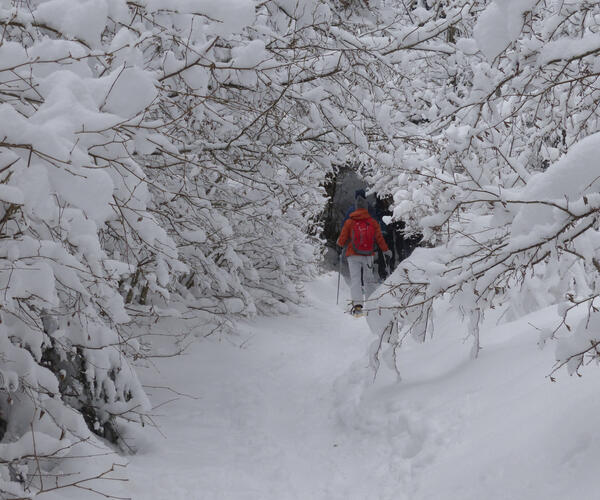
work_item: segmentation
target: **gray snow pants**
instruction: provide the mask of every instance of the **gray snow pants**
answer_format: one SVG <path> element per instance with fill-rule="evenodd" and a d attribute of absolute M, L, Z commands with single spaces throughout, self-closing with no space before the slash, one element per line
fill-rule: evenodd
<path fill-rule="evenodd" d="M 350 275 L 351 287 L 351 297 L 353 305 L 364 303 L 363 294 L 366 300 L 372 294 L 376 287 L 376 283 L 373 271 L 373 256 L 363 256 L 353 255 L 347 257 Z"/>

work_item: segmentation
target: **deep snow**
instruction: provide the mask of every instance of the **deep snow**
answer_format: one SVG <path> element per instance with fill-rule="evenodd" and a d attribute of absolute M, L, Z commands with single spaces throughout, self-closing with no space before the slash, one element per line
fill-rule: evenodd
<path fill-rule="evenodd" d="M 336 407 L 336 381 L 345 374 L 354 360 L 361 359 L 366 363 L 365 355 L 370 337 L 364 320 L 358 321 L 331 306 L 336 294 L 329 276 L 310 286 L 311 306 L 297 310 L 288 317 L 264 318 L 240 326 L 238 334 L 199 342 L 185 358 L 164 360 L 160 366 L 164 379 L 148 373 L 152 385 L 167 385 L 198 396 L 198 400 L 182 399 L 162 411 L 175 414 L 158 420 L 167 439 L 150 454 L 135 457 L 130 467 L 132 477 L 131 496 L 142 499 L 152 490 L 153 498 L 170 499 L 316 499 L 369 498 L 374 487 L 372 478 L 382 464 L 381 449 L 359 443 L 340 425 Z"/>
<path fill-rule="evenodd" d="M 538 349 L 536 328 L 548 325 L 557 318 L 553 309 L 545 309 L 514 322 L 497 325 L 490 320 L 482 330 L 482 351 L 478 360 L 469 360 L 470 345 L 462 342 L 466 329 L 455 314 L 438 310 L 438 336 L 424 345 L 407 343 L 400 356 L 401 383 L 396 381 L 391 370 L 383 365 L 374 381 L 368 362 L 368 350 L 373 338 L 364 319 L 353 319 L 335 304 L 336 275 L 325 275 L 307 287 L 309 304 L 286 317 L 263 318 L 240 325 L 236 336 L 211 337 L 195 343 L 186 356 L 157 360 L 156 369 L 141 374 L 145 385 L 167 386 L 197 398 L 182 397 L 155 410 L 163 437 L 153 430 L 145 431 L 126 471 L 130 481 L 122 486 L 122 494 L 135 499 L 278 500 L 426 500 L 532 500 L 597 499 L 596 482 L 600 451 L 598 372 L 590 366 L 582 379 L 561 372 L 555 384 L 547 378 L 553 363 L 553 348 Z M 154 405 L 173 397 L 167 390 L 152 389 Z"/>

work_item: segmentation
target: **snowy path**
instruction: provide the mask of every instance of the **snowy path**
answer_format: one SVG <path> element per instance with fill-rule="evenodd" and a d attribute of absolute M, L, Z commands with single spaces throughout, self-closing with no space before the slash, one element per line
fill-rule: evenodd
<path fill-rule="evenodd" d="M 372 338 L 364 319 L 355 320 L 335 306 L 335 283 L 329 278 L 320 280 L 311 287 L 312 307 L 301 309 L 288 318 L 265 318 L 243 327 L 239 336 L 197 344 L 186 358 L 165 360 L 161 364 L 162 377 L 154 376 L 153 384 L 173 387 L 182 392 L 199 395 L 198 400 L 180 399 L 169 411 L 178 415 L 158 420 L 168 440 L 163 442 L 159 455 L 152 453 L 136 457 L 130 467 L 134 499 L 149 490 L 160 499 L 304 499 L 349 499 L 380 498 L 373 493 L 382 486 L 375 480 L 386 472 L 377 470 L 388 457 L 389 450 L 380 450 L 352 438 L 340 423 L 336 410 L 335 381 L 349 370 L 355 359 L 367 363 L 367 346 Z"/>
<path fill-rule="evenodd" d="M 569 498 L 597 500 L 595 464 L 600 463 L 600 431 L 594 423 L 600 411 L 597 376 L 592 367 L 582 380 L 562 374 L 557 385 L 545 378 L 552 365 L 552 349 L 538 351 L 533 324 L 544 326 L 554 317 L 547 309 L 510 324 L 486 327 L 482 336 L 484 349 L 478 361 L 469 360 L 469 345 L 461 342 L 464 330 L 455 315 L 439 313 L 438 326 L 443 334 L 425 345 L 408 344 L 399 356 L 404 381 L 396 383 L 387 367 L 382 368 L 375 383 L 367 366 L 367 349 L 373 338 L 364 319 L 355 320 L 335 306 L 335 278 L 329 274 L 308 287 L 311 304 L 287 317 L 265 318 L 240 326 L 239 335 L 200 342 L 184 357 L 159 360 L 160 373 L 144 373 L 145 384 L 171 387 L 199 398 L 183 398 L 158 410 L 157 420 L 166 439 L 147 433 L 139 454 L 131 458 L 126 495 L 136 500 L 562 500 Z M 162 391 L 153 391 L 155 403 L 173 397 Z"/>

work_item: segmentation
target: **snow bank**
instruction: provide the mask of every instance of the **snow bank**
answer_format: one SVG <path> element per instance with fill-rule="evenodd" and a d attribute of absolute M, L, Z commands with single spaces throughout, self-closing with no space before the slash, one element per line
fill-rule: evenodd
<path fill-rule="evenodd" d="M 511 323 L 498 324 L 500 313 L 483 324 L 481 339 L 483 347 L 479 360 L 470 361 L 469 346 L 462 342 L 466 328 L 460 317 L 443 303 L 437 311 L 439 325 L 447 333 L 423 345 L 407 340 L 397 358 L 404 379 L 398 384 L 394 371 L 382 364 L 376 377 L 368 366 L 367 347 L 372 338 L 364 319 L 354 319 L 335 306 L 336 274 L 329 274 L 307 287 L 312 306 L 284 317 L 265 318 L 241 325 L 234 338 L 209 340 L 181 360 L 160 359 L 157 371 L 144 373 L 146 384 L 158 386 L 168 385 L 199 399 L 181 398 L 176 410 L 157 419 L 168 440 L 143 445 L 143 453 L 133 458 L 129 467 L 132 479 L 128 494 L 136 498 L 185 499 L 201 491 L 210 498 L 282 500 L 295 498 L 321 500 L 373 499 L 434 500 L 528 499 L 563 500 L 574 495 L 583 500 L 594 500 L 600 433 L 590 416 L 600 411 L 595 377 L 562 377 L 554 384 L 547 377 L 553 358 L 551 350 L 538 349 L 536 328 L 544 328 L 559 317 L 551 307 Z M 170 394 L 155 390 L 155 404 L 171 398 Z M 342 282 L 342 304 L 348 297 L 348 290 Z M 199 377 L 210 382 L 199 389 L 196 381 Z"/>

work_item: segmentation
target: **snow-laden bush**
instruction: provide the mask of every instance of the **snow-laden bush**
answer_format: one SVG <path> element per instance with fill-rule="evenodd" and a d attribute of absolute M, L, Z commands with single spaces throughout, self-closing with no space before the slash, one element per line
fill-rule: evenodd
<path fill-rule="evenodd" d="M 118 219 L 129 235 L 145 223 L 153 244 L 161 245 L 176 257 L 176 246 L 149 211 L 142 167 L 130 160 L 121 163 L 133 138 L 120 139 L 122 128 L 138 126 L 148 105 L 157 97 L 153 76 L 142 68 L 99 68 L 101 39 L 108 10 L 91 3 L 74 7 L 65 18 L 59 15 L 66 2 L 45 2 L 34 11 L 3 4 L 0 14 L 6 24 L 0 54 L 1 199 L 2 215 L 0 326 L 2 391 L 0 413 L 6 425 L 0 452 L 3 495 L 22 497 L 71 482 L 69 478 L 47 476 L 61 457 L 95 455 L 104 448 L 92 433 L 117 442 L 117 419 L 138 420 L 151 406 L 126 357 L 137 348 L 118 335 L 117 326 L 129 321 L 118 283 L 133 271 L 103 241 L 102 234 Z"/>
<path fill-rule="evenodd" d="M 542 341 L 560 335 L 556 368 L 567 364 L 570 372 L 576 372 L 588 357 L 596 359 L 600 333 L 596 326 L 599 264 L 598 210 L 600 206 L 597 159 L 600 150 L 598 68 L 600 7 L 596 1 L 495 1 L 487 2 L 445 1 L 444 8 L 464 9 L 447 30 L 420 47 L 431 52 L 414 61 L 413 124 L 415 139 L 406 149 L 402 163 L 375 175 L 378 190 L 394 195 L 395 217 L 407 220 L 437 247 L 419 250 L 389 279 L 390 294 L 378 304 L 391 312 L 375 326 L 381 332 L 393 333 L 392 341 L 397 347 L 408 332 L 422 341 L 433 328 L 433 303 L 446 294 L 465 312 L 474 342 L 473 355 L 479 351 L 478 329 L 486 310 L 505 303 L 515 316 L 546 304 L 559 303 L 563 321 L 554 331 L 542 332 Z M 420 9 L 421 22 L 428 24 L 447 17 L 445 9 Z M 571 330 L 569 312 L 586 307 L 589 316 Z"/>
<path fill-rule="evenodd" d="M 0 46 L 0 282 L 0 495 L 27 499 L 49 490 L 68 486 L 97 488 L 93 478 L 103 479 L 114 469 L 113 460 L 90 460 L 96 467 L 81 475 L 83 459 L 106 454 L 105 440 L 127 447 L 120 435 L 123 421 L 147 423 L 150 405 L 131 364 L 148 353 L 147 333 L 156 332 L 156 322 L 164 315 L 193 316 L 195 330 L 207 335 L 240 315 L 287 310 L 287 303 L 301 300 L 301 283 L 312 275 L 320 250 L 312 225 L 324 202 L 323 182 L 334 161 L 378 159 L 392 165 L 395 147 L 394 123 L 403 117 L 394 104 L 399 99 L 393 83 L 402 78 L 393 59 L 403 48 L 388 27 L 395 11 L 380 6 L 336 5 L 314 0 L 300 2 L 239 0 L 192 2 L 185 0 L 47 0 L 1 0 L 0 13 L 3 24 Z"/>

